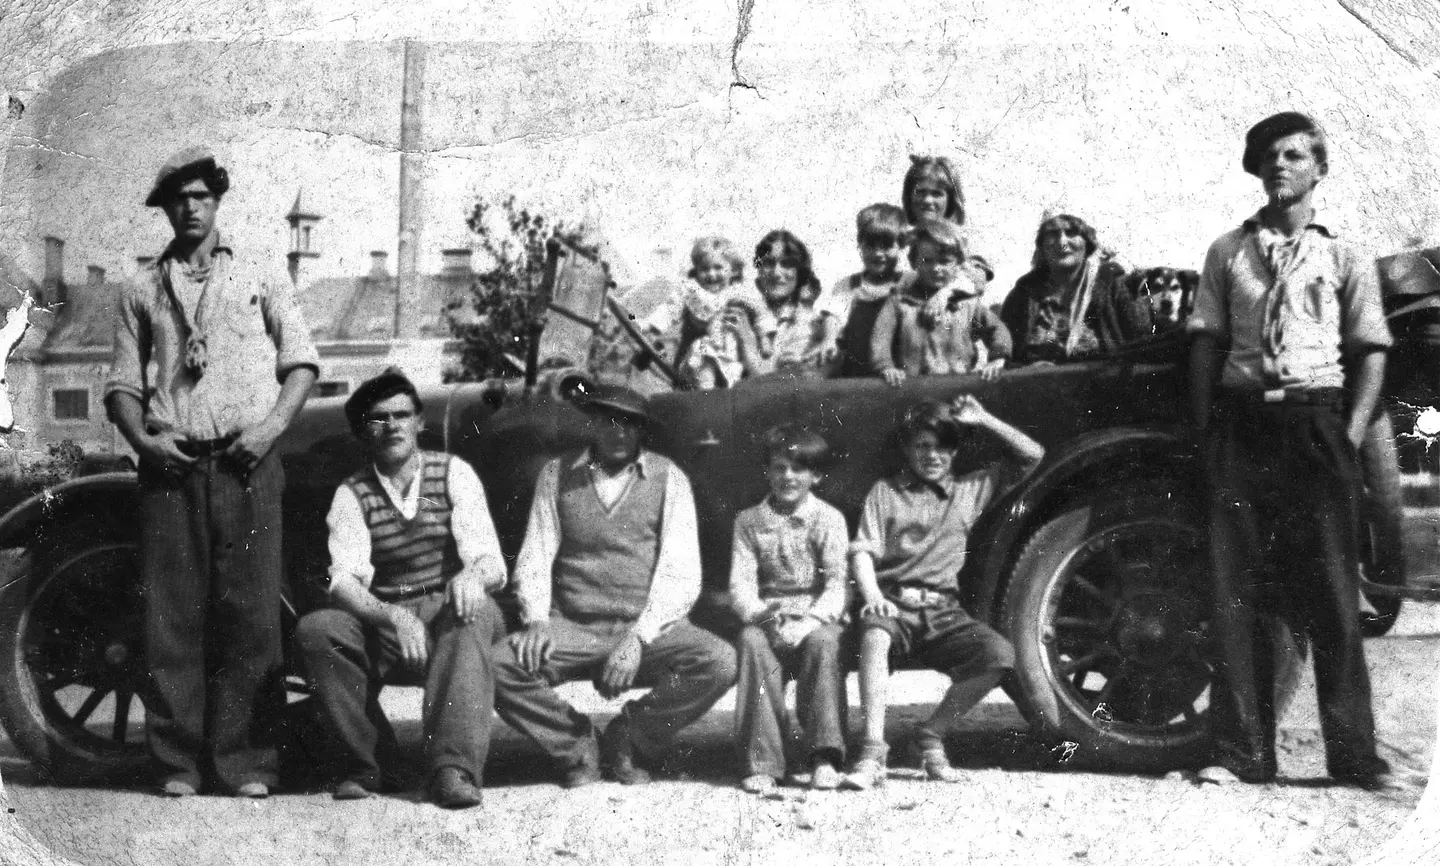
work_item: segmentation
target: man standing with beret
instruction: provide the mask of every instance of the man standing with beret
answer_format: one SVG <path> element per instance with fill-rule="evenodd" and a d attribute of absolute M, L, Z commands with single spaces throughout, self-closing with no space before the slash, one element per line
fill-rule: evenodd
<path fill-rule="evenodd" d="M 640 446 L 648 412 L 643 397 L 629 389 L 599 384 L 581 399 L 590 421 L 591 446 L 550 461 L 540 472 L 514 577 L 524 629 L 496 648 L 496 709 L 501 718 L 539 744 L 560 767 L 566 788 L 598 781 L 602 759 L 617 782 L 637 785 L 650 779 L 644 764 L 658 760 L 683 728 L 700 718 L 734 683 L 737 667 L 732 645 L 686 620 L 702 586 L 694 501 L 688 479 L 670 460 Z M 615 697 L 637 684 L 654 686 L 646 695 L 627 704 L 598 743 L 591 721 L 556 695 L 553 685 L 580 678 L 591 678 L 603 697 Z"/>
<path fill-rule="evenodd" d="M 1390 337 L 1381 309 L 1375 263 L 1342 242 L 1313 206 L 1313 191 L 1328 171 L 1327 139 L 1307 115 L 1286 111 L 1259 122 L 1247 134 L 1242 168 L 1261 179 L 1268 201 L 1257 213 L 1215 241 L 1207 253 L 1193 312 L 1189 318 L 1192 418 L 1201 434 L 1208 502 L 1217 675 L 1210 705 L 1217 761 L 1202 777 L 1214 781 L 1271 782 L 1276 776 L 1274 678 L 1269 629 L 1274 618 L 1292 618 L 1309 636 L 1313 650 L 1321 725 L 1330 777 L 1369 788 L 1396 785 L 1385 761 L 1377 755 L 1370 685 L 1359 627 L 1357 500 L 1361 489 L 1358 451 L 1379 396 Z"/>
<path fill-rule="evenodd" d="M 148 665 L 154 682 L 154 698 L 147 706 L 147 737 L 162 793 L 171 796 L 194 795 L 208 780 L 218 792 L 264 798 L 278 781 L 278 751 L 267 729 L 283 701 L 280 644 L 282 467 L 272 447 L 304 403 L 318 372 L 318 356 L 284 273 L 263 263 L 216 229 L 216 215 L 230 178 L 206 147 L 180 151 L 160 169 L 145 205 L 163 209 L 175 236 L 146 274 L 125 289 L 119 301 L 113 367 L 104 392 L 109 416 L 139 456 L 140 551 Z"/>

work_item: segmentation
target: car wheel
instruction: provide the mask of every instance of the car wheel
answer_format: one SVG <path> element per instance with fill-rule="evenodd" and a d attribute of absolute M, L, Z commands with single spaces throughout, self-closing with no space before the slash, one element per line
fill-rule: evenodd
<path fill-rule="evenodd" d="M 151 700 L 152 690 L 143 655 L 143 614 L 136 543 L 117 532 L 95 534 L 95 527 L 87 527 L 85 543 L 62 541 L 21 553 L 6 552 L 16 556 L 0 594 L 0 718 L 15 744 L 42 772 L 59 781 L 123 781 L 138 777 L 148 763 L 143 734 L 143 705 Z"/>
<path fill-rule="evenodd" d="M 1032 535 L 1017 561 L 1004 600 L 1003 623 L 1016 649 L 1015 681 L 1036 731 L 1065 758 L 1095 768 L 1149 772 L 1199 765 L 1208 758 L 1211 743 L 1207 721 L 1213 671 L 1204 527 L 1192 505 L 1166 496 L 1133 496 L 1072 506 L 1051 519 Z M 1277 625 L 1277 708 L 1282 708 L 1297 681 L 1304 648 Z"/>

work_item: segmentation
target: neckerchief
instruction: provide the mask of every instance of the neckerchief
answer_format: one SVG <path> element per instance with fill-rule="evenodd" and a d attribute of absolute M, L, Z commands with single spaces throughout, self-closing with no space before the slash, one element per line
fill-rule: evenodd
<path fill-rule="evenodd" d="M 208 350 L 205 327 L 211 316 L 217 292 L 212 291 L 220 245 L 217 241 L 195 311 L 185 308 L 173 284 L 170 270 L 177 265 L 176 259 L 167 252 L 159 267 L 159 273 L 163 289 L 181 316 L 185 330 L 185 348 L 183 364 L 192 377 L 197 380 L 203 376 L 208 366 Z"/>
<path fill-rule="evenodd" d="M 1275 363 L 1285 348 L 1284 319 L 1283 312 L 1290 304 L 1290 280 L 1308 258 L 1311 246 L 1308 240 L 1308 225 L 1293 238 L 1287 238 L 1258 224 L 1252 238 L 1261 261 L 1265 263 L 1272 282 L 1265 295 L 1261 335 L 1265 370 L 1271 377 L 1275 375 Z"/>

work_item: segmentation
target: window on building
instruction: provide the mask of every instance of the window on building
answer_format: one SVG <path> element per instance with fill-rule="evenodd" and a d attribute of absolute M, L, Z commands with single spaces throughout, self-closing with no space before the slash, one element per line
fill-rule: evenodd
<path fill-rule="evenodd" d="M 88 420 L 90 415 L 90 395 L 88 389 L 56 389 L 52 391 L 54 404 L 53 415 L 56 420 Z"/>
<path fill-rule="evenodd" d="M 314 396 L 325 397 L 342 396 L 348 394 L 350 390 L 349 383 L 344 381 L 324 381 L 316 383 Z"/>

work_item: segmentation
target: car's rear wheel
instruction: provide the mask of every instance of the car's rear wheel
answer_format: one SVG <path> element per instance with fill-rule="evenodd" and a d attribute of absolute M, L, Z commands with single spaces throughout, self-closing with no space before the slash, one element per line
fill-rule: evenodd
<path fill-rule="evenodd" d="M 1211 741 L 1207 722 L 1213 666 L 1203 527 L 1193 507 L 1175 498 L 1133 495 L 1106 501 L 1097 498 L 1071 507 L 1047 521 L 1031 537 L 1017 561 L 1004 601 L 1004 623 L 1017 652 L 1015 679 L 1034 726 L 1065 757 L 1096 768 L 1151 772 L 1196 765 L 1207 759 Z M 1297 680 L 1303 649 L 1277 625 L 1277 701 L 1282 707 Z"/>

